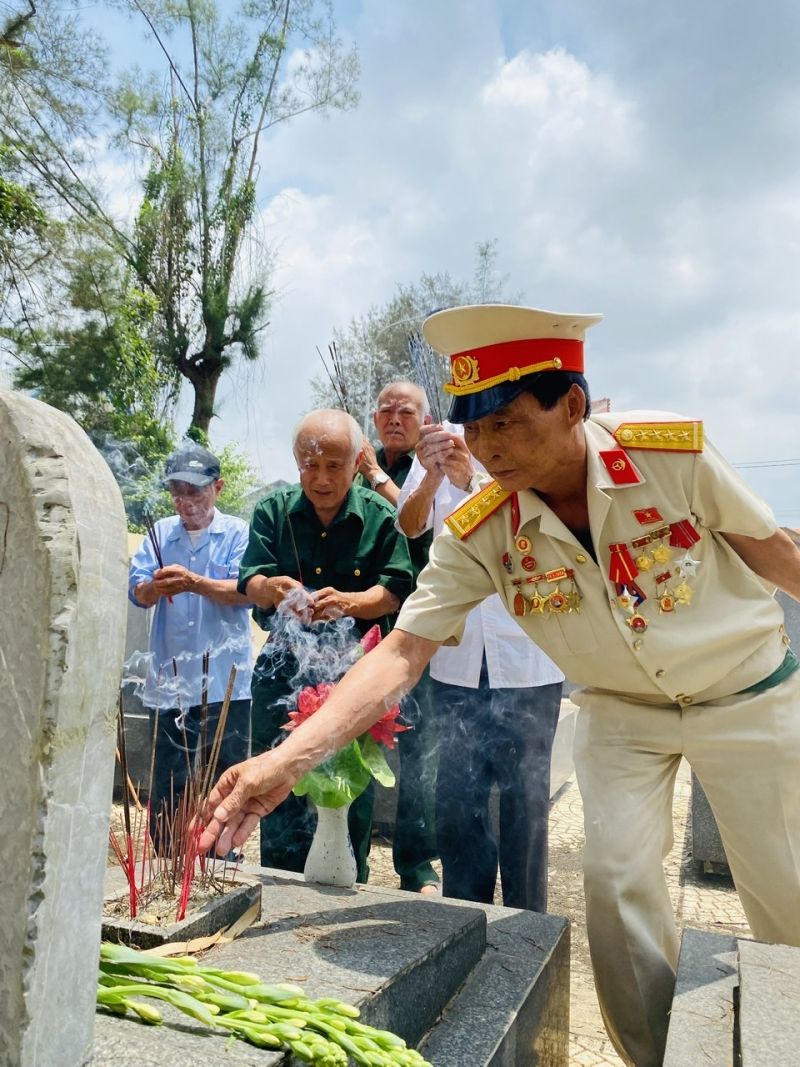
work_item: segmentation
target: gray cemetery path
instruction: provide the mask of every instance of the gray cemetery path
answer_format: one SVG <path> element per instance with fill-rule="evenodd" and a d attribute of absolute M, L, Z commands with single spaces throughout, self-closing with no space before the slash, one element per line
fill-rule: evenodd
<path fill-rule="evenodd" d="M 569 917 L 572 923 L 571 952 L 571 987 L 570 1064 L 579 1067 L 620 1067 L 622 1061 L 616 1055 L 604 1031 L 593 987 L 585 929 L 581 867 L 583 840 L 582 804 L 573 774 L 557 796 L 551 808 L 549 910 L 554 914 Z M 738 936 L 749 937 L 750 931 L 731 883 L 718 877 L 700 877 L 695 874 L 690 855 L 691 835 L 688 823 L 690 812 L 690 773 L 688 765 L 683 763 L 678 775 L 674 808 L 674 847 L 666 862 L 667 877 L 678 924 L 712 931 L 729 931 Z M 390 846 L 375 837 L 370 858 L 372 884 L 396 888 L 398 883 L 392 865 Z M 258 862 L 257 836 L 245 846 L 251 862 Z M 498 893 L 495 903 L 502 903 Z"/>

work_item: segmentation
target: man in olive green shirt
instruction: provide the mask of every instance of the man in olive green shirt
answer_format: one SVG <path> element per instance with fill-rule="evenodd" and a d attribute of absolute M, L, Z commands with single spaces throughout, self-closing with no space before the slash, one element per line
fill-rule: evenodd
<path fill-rule="evenodd" d="M 271 748 L 285 736 L 281 729 L 303 686 L 337 681 L 359 637 L 377 622 L 387 634 L 391 619 L 412 588 L 412 570 L 405 538 L 394 529 L 394 510 L 371 490 L 352 485 L 361 457 L 361 433 L 355 421 L 343 411 L 323 410 L 309 413 L 298 426 L 293 443 L 301 484 L 273 490 L 255 508 L 247 547 L 239 569 L 239 589 L 253 602 L 255 622 L 271 632 L 253 673 L 253 753 Z M 313 820 L 305 799 L 291 795 L 261 826 L 261 865 L 302 871 L 313 834 Z M 359 868 L 359 880 L 366 881 L 373 798 L 371 787 L 350 808 L 350 829 Z"/>
<path fill-rule="evenodd" d="M 426 668 L 414 689 L 402 703 L 403 718 L 413 729 L 398 735 L 399 770 L 397 788 L 397 804 L 393 836 L 393 862 L 403 890 L 433 894 L 439 890 L 439 880 L 431 862 L 438 857 L 435 823 L 435 797 L 437 758 L 429 672 Z M 400 492 L 413 463 L 421 426 L 431 421 L 428 402 L 424 391 L 412 381 L 400 380 L 386 385 L 379 394 L 373 420 L 381 445 L 376 449 L 365 439 L 357 483 L 367 484 L 395 508 Z M 429 531 L 407 542 L 415 581 L 427 562 L 433 534 Z"/>

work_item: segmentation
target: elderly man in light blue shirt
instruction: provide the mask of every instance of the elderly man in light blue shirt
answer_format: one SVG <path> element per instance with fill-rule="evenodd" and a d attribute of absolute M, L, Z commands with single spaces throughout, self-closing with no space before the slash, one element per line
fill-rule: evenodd
<path fill-rule="evenodd" d="M 250 740 L 250 694 L 252 663 L 248 600 L 236 591 L 239 564 L 248 542 L 248 526 L 243 520 L 217 511 L 215 504 L 223 485 L 218 459 L 199 445 L 189 444 L 168 457 L 165 478 L 177 515 L 157 521 L 154 528 L 156 545 L 147 536 L 131 561 L 129 576 L 129 599 L 140 608 L 154 607 L 143 702 L 158 715 L 155 768 L 151 806 L 151 831 L 158 851 L 170 851 L 168 826 L 186 783 L 189 768 L 202 744 L 207 759 L 214 737 L 232 666 L 236 666 L 236 677 L 217 764 L 219 772 L 247 758 Z M 202 723 L 202 698 L 204 683 L 207 687 L 207 719 Z M 208 653 L 208 675 L 204 679 L 203 660 Z"/>

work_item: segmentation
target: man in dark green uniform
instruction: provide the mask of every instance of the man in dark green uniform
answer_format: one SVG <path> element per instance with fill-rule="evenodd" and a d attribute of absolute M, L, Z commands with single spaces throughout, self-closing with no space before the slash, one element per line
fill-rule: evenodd
<path fill-rule="evenodd" d="M 254 620 L 270 634 L 255 668 L 253 678 L 253 754 L 272 748 L 285 736 L 281 729 L 303 686 L 335 681 L 352 661 L 358 638 L 377 622 L 385 635 L 400 605 L 412 588 L 412 571 L 406 541 L 395 529 L 393 509 L 371 490 L 352 484 L 361 458 L 361 433 L 355 421 L 344 412 L 323 410 L 310 413 L 298 424 L 293 443 L 301 484 L 273 490 L 255 507 L 248 544 L 239 569 L 239 588 L 254 605 Z M 261 827 L 261 865 L 302 872 L 315 825 L 306 799 L 291 795 Z M 373 796 L 371 786 L 350 808 L 350 829 L 361 882 L 367 879 Z"/>
<path fill-rule="evenodd" d="M 427 667 L 413 691 L 402 703 L 403 718 L 414 728 L 397 736 L 400 764 L 393 844 L 393 860 L 401 889 L 425 893 L 438 892 L 439 882 L 431 861 L 438 857 L 434 813 L 437 757 L 432 718 L 430 677 Z M 381 444 L 376 450 L 365 440 L 359 469 L 360 478 L 394 507 L 412 464 L 421 426 L 431 421 L 425 392 L 412 381 L 396 381 L 384 387 L 379 395 L 373 419 Z M 408 542 L 415 586 L 418 574 L 426 564 L 433 535 L 432 531 Z"/>

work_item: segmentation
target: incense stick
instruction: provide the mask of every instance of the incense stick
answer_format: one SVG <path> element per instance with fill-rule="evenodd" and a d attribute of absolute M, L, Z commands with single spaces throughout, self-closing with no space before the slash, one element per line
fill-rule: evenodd
<path fill-rule="evenodd" d="M 164 565 L 162 553 L 155 524 L 149 512 L 145 511 L 143 515 L 143 521 L 153 549 L 159 569 L 163 569 Z M 167 598 L 169 605 L 174 603 L 172 596 L 168 594 Z"/>
<path fill-rule="evenodd" d="M 128 874 L 131 918 L 135 918 L 137 913 L 137 894 L 135 880 L 135 859 L 131 829 L 130 806 L 130 800 L 127 789 L 123 788 L 123 810 L 128 854 L 127 859 L 127 876 Z M 117 721 L 118 737 L 118 744 L 121 770 L 125 780 L 128 780 L 128 768 L 125 729 L 124 712 L 122 694 L 120 691 L 118 706 L 118 717 Z"/>
<path fill-rule="evenodd" d="M 328 355 L 327 360 L 318 346 L 316 348 L 332 387 L 337 405 L 348 414 L 354 414 L 350 409 L 350 398 L 343 361 L 338 352 L 335 341 L 328 344 Z"/>
<path fill-rule="evenodd" d="M 441 400 L 440 366 L 442 361 L 419 332 L 408 334 L 407 345 L 409 357 L 417 383 L 424 391 L 428 401 L 432 415 L 437 423 L 441 423 L 443 419 Z"/>

